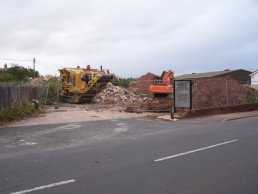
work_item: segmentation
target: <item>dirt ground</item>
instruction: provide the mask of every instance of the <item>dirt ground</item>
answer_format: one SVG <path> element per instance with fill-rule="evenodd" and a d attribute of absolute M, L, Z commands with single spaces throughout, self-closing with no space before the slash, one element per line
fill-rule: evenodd
<path fill-rule="evenodd" d="M 88 107 L 88 105 L 66 105 L 64 106 L 60 106 L 57 110 L 56 108 L 52 106 L 47 108 L 45 112 L 35 117 L 30 118 L 26 118 L 20 121 L 17 121 L 10 124 L 8 126 L 12 127 L 13 126 L 27 126 L 32 125 L 49 124 L 64 123 L 77 122 L 88 121 L 105 120 L 110 119 L 127 118 L 144 117 L 148 115 L 150 113 L 129 113 L 116 111 L 112 111 L 106 110 L 107 111 L 100 110 L 98 111 L 97 105 L 93 111 L 93 107 Z"/>

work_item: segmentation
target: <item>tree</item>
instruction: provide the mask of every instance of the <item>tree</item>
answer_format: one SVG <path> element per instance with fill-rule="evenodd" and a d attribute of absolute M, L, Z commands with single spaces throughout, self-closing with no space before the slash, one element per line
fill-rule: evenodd
<path fill-rule="evenodd" d="M 12 64 L 10 68 L 4 69 L 0 69 L 0 81 L 6 82 L 17 81 L 23 81 L 30 77 L 33 77 L 35 74 L 35 77 L 39 77 L 39 72 L 37 71 L 36 70 L 34 74 L 34 70 L 30 68 L 26 68 L 18 65 L 16 64 Z"/>
<path fill-rule="evenodd" d="M 132 78 L 119 78 L 115 81 L 112 81 L 112 84 L 116 86 L 122 86 L 126 88 L 129 86 L 130 82 L 131 82 L 136 79 Z"/>

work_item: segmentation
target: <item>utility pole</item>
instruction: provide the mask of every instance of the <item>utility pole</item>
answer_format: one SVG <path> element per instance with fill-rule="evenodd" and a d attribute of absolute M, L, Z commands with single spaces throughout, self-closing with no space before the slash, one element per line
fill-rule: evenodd
<path fill-rule="evenodd" d="M 36 60 L 37 59 L 33 58 L 33 78 L 35 78 L 35 64 Z"/>

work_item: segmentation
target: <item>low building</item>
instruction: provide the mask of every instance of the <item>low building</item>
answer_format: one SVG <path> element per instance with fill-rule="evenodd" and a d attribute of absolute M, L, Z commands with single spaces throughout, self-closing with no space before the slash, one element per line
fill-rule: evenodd
<path fill-rule="evenodd" d="M 212 72 L 202 73 L 198 73 L 186 74 L 181 76 L 177 76 L 174 80 L 192 80 L 194 84 L 192 86 L 192 101 L 193 109 L 197 110 L 202 109 L 214 108 L 232 106 L 242 104 L 249 102 L 250 84 L 251 80 L 250 76 L 251 72 L 241 69 L 236 70 L 228 70 Z"/>
<path fill-rule="evenodd" d="M 258 70 L 254 71 L 254 72 L 250 74 L 251 80 L 251 85 L 258 85 Z"/>
<path fill-rule="evenodd" d="M 250 83 L 251 81 L 251 80 L 250 76 L 251 72 L 246 70 L 241 69 L 233 70 L 225 69 L 227 70 L 221 71 L 210 72 L 202 73 L 197 73 L 187 74 L 175 77 L 175 80 L 191 80 L 195 81 L 198 79 L 216 78 L 217 79 L 233 79 L 239 82 L 246 83 Z M 258 77 L 258 73 L 256 73 L 256 80 Z"/>

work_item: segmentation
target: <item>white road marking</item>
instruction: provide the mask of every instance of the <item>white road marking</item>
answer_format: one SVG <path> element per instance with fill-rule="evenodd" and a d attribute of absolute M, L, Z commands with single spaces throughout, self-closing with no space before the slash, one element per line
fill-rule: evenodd
<path fill-rule="evenodd" d="M 23 142 L 16 144 L 18 143 L 14 143 L 6 145 L 4 146 L 10 148 L 15 148 L 19 146 L 34 146 L 38 144 L 37 142 L 29 142 L 21 141 Z"/>
<path fill-rule="evenodd" d="M 189 151 L 173 155 L 161 158 L 155 160 L 153 161 L 158 162 L 174 158 L 182 156 L 189 154 L 190 154 L 201 151 L 209 149 L 220 146 L 227 144 L 233 143 L 238 141 L 240 140 L 236 139 L 234 140 L 228 141 L 221 143 L 205 147 Z"/>
<path fill-rule="evenodd" d="M 86 147 L 85 149 L 82 149 L 78 151 L 80 152 L 88 151 L 88 150 Z"/>
<path fill-rule="evenodd" d="M 23 194 L 31 192 L 45 189 L 58 186 L 67 184 L 72 183 L 77 181 L 73 179 L 69 180 L 53 183 L 48 185 L 45 185 L 41 186 L 26 190 L 14 192 L 9 194 Z"/>
<path fill-rule="evenodd" d="M 119 126 L 118 128 L 114 128 L 113 131 L 116 133 L 120 133 L 125 132 L 129 129 L 126 127 L 126 123 L 125 123 L 119 122 L 121 123 L 114 123 Z"/>
<path fill-rule="evenodd" d="M 36 142 L 23 142 L 18 145 L 25 146 L 33 146 L 39 144 Z"/>
<path fill-rule="evenodd" d="M 70 130 L 78 128 L 82 127 L 80 126 L 82 125 L 74 124 L 70 124 L 62 126 L 61 126 L 51 129 L 46 130 L 38 133 L 43 134 L 41 133 L 46 134 L 54 133 L 65 130 Z"/>
<path fill-rule="evenodd" d="M 118 128 L 112 129 L 115 131 L 113 132 L 120 133 L 125 132 L 129 129 L 125 128 L 124 128 L 120 127 L 122 128 Z"/>
<path fill-rule="evenodd" d="M 127 124 L 123 123 L 117 123 L 117 125 L 121 126 L 125 126 Z"/>

